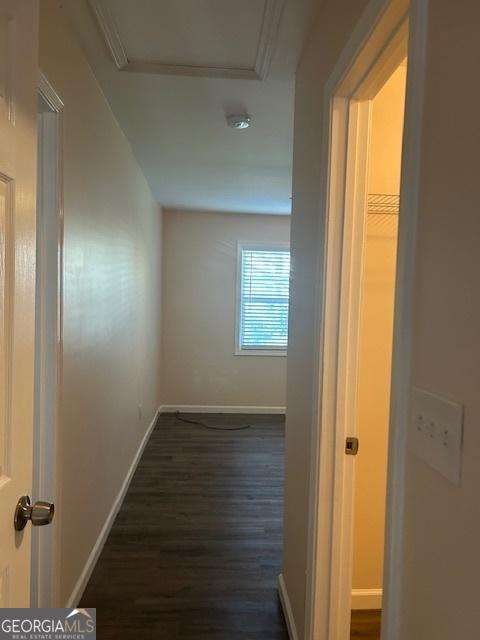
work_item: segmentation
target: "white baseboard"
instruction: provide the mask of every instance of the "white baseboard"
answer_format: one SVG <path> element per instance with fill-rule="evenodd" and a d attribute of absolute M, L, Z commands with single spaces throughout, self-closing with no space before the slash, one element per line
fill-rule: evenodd
<path fill-rule="evenodd" d="M 238 414 L 285 414 L 287 408 L 276 406 L 272 407 L 260 406 L 237 406 L 215 405 L 162 405 L 160 408 L 160 413 L 172 413 L 176 412 L 187 413 Z"/>
<path fill-rule="evenodd" d="M 283 611 L 287 626 L 289 636 L 290 640 L 300 640 L 296 628 L 293 613 L 284 578 L 282 573 L 278 577 L 278 589 Z"/>
<path fill-rule="evenodd" d="M 158 408 L 143 438 L 137 451 L 123 483 L 99 535 L 76 584 L 65 606 L 67 608 L 72 608 L 77 606 L 83 594 L 97 561 L 106 541 L 117 514 L 121 506 L 127 492 L 132 479 L 160 412 Z"/>
<path fill-rule="evenodd" d="M 352 595 L 351 606 L 352 610 L 367 610 L 382 609 L 382 589 L 352 589 Z"/>

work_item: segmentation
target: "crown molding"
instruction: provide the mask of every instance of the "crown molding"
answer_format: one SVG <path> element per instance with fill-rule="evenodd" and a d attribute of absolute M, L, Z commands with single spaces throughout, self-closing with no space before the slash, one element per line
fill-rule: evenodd
<path fill-rule="evenodd" d="M 259 80 L 264 80 L 268 74 L 277 44 L 280 25 L 286 0 L 266 0 L 263 21 L 254 68 L 254 72 Z"/>
<path fill-rule="evenodd" d="M 250 68 L 222 67 L 191 65 L 176 65 L 162 63 L 161 61 L 131 60 L 127 54 L 111 11 L 103 0 L 88 0 L 101 32 L 115 64 L 118 70 L 124 72 L 149 73 L 153 74 L 236 79 L 245 79 L 264 80 L 268 74 L 275 49 L 277 44 L 279 29 L 285 3 L 285 0 L 266 0 L 261 29 L 254 66 Z"/>
<path fill-rule="evenodd" d="M 60 113 L 64 107 L 64 103 L 60 97 L 43 72 L 40 69 L 38 76 L 38 91 L 39 93 L 53 111 L 57 113 Z"/>
<path fill-rule="evenodd" d="M 109 9 L 102 0 L 89 0 L 90 5 L 97 20 L 102 34 L 105 40 L 114 62 L 119 70 L 123 70 L 128 66 L 129 62 L 113 17 Z"/>

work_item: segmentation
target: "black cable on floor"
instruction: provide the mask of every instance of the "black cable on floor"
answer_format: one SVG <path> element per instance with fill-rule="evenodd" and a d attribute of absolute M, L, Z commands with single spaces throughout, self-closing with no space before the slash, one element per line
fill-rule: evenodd
<path fill-rule="evenodd" d="M 178 410 L 175 414 L 176 419 L 182 422 L 199 426 L 203 427 L 207 429 L 219 431 L 234 431 L 243 430 L 251 428 L 250 424 L 243 425 L 231 427 L 221 427 L 208 424 L 200 421 L 188 419 L 184 417 L 183 418 Z"/>

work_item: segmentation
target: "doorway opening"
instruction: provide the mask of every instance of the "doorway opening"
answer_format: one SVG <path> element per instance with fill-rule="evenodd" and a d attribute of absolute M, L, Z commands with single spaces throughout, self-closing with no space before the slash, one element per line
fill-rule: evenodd
<path fill-rule="evenodd" d="M 61 372 L 62 322 L 62 262 L 63 230 L 61 164 L 61 112 L 64 104 L 45 77 L 41 73 L 38 92 L 37 185 L 36 263 L 35 326 L 34 417 L 34 443 L 32 497 L 34 501 L 41 498 L 56 504 L 59 500 L 57 480 L 58 468 L 58 437 Z M 58 564 L 57 560 L 59 519 L 58 509 L 56 516 L 49 527 L 32 527 L 31 607 L 44 607 L 61 606 L 56 600 L 57 596 Z"/>
<path fill-rule="evenodd" d="M 333 453 L 333 500 L 330 638 L 348 638 L 361 632 L 371 640 L 380 639 L 380 614 L 382 606 L 386 489 L 389 460 L 388 454 L 394 310 L 397 275 L 396 267 L 403 135 L 408 24 L 404 20 L 392 39 L 395 44 L 381 62 L 377 61 L 348 98 L 335 97 L 335 109 L 346 116 L 333 131 L 343 136 L 344 158 L 338 146 L 336 183 L 332 185 L 330 215 L 339 256 L 335 271 L 327 272 L 327 288 L 333 289 L 338 305 L 336 313 L 326 307 L 326 315 L 334 324 L 325 327 L 331 341 L 336 345 L 324 371 L 324 407 L 331 406 L 335 447 Z M 326 385 L 327 381 L 336 381 L 333 390 Z M 341 122 L 347 123 L 342 131 Z"/>
<path fill-rule="evenodd" d="M 413 270 L 418 199 L 419 150 L 423 102 L 427 3 L 423 0 L 411 4 L 404 0 L 371 1 L 340 57 L 325 88 L 326 113 L 323 151 L 326 235 L 321 241 L 323 260 L 323 294 L 319 304 L 319 382 L 316 400 L 317 412 L 313 428 L 311 510 L 306 618 L 308 640 L 348 640 L 351 636 L 351 610 L 377 611 L 377 620 L 368 636 L 361 619 L 354 632 L 372 640 L 380 637 L 378 614 L 382 608 L 382 638 L 398 639 L 399 576 L 401 557 L 403 486 L 408 401 Z"/>
<path fill-rule="evenodd" d="M 407 63 L 406 59 L 397 68 L 370 102 L 367 177 L 362 239 L 359 308 L 355 313 L 358 333 L 356 368 L 356 388 L 355 411 L 350 429 L 351 435 L 359 440 L 359 452 L 354 462 L 352 574 L 352 635 L 361 631 L 373 640 L 380 637 L 380 614 L 382 603 L 383 564 L 385 528 L 385 518 L 393 331 L 401 164 Z"/>

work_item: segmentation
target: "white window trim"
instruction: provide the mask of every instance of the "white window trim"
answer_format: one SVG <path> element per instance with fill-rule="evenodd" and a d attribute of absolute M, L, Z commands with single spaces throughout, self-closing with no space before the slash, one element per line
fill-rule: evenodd
<path fill-rule="evenodd" d="M 286 349 L 242 349 L 240 343 L 240 336 L 241 292 L 241 266 L 242 250 L 260 251 L 265 250 L 290 252 L 290 244 L 287 242 L 270 242 L 254 243 L 237 241 L 237 248 L 236 285 L 235 327 L 235 340 L 234 355 L 239 356 L 264 356 L 287 357 L 288 345 Z"/>

